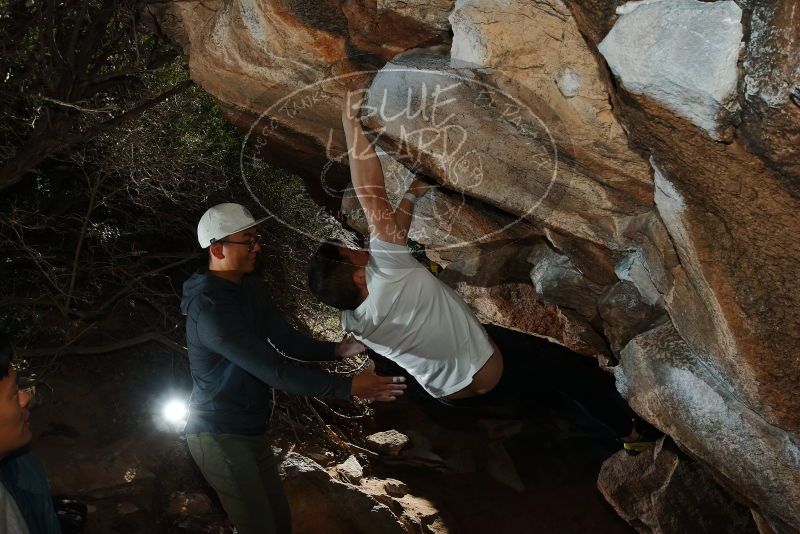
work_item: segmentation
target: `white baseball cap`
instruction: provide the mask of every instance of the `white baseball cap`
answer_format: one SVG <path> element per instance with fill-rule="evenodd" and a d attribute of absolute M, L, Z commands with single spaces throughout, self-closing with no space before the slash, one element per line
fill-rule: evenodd
<path fill-rule="evenodd" d="M 227 236 L 252 227 L 259 224 L 269 217 L 256 220 L 247 208 L 239 204 L 233 203 L 222 203 L 209 208 L 203 215 L 198 224 L 197 232 L 198 240 L 202 248 L 207 248 L 215 241 L 221 240 Z"/>

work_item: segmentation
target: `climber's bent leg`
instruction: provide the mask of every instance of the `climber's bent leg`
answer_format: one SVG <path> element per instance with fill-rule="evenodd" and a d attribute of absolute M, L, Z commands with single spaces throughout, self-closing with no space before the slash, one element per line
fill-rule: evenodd
<path fill-rule="evenodd" d="M 533 409 L 544 400 L 551 401 L 566 397 L 566 407 L 573 414 L 577 414 L 578 422 L 594 429 L 600 434 L 609 434 L 618 437 L 628 436 L 632 428 L 632 419 L 637 417 L 615 388 L 613 378 L 599 367 L 594 359 L 577 354 L 559 345 L 542 338 L 504 330 L 488 325 L 486 330 L 498 345 L 504 356 L 504 373 L 498 385 L 486 395 L 458 400 L 438 399 L 442 403 L 452 406 L 470 408 L 529 405 Z"/>

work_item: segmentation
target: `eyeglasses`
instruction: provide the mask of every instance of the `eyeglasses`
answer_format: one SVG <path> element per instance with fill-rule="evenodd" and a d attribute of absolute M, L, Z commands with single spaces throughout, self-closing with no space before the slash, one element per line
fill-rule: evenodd
<path fill-rule="evenodd" d="M 213 240 L 212 243 L 224 243 L 231 244 L 248 245 L 248 252 L 250 252 L 254 249 L 256 245 L 261 245 L 263 241 L 262 242 L 263 237 L 259 234 L 256 234 L 252 239 L 245 241 L 232 241 L 223 239 L 219 240 Z"/>
<path fill-rule="evenodd" d="M 29 409 L 39 406 L 40 402 L 40 398 L 37 394 L 37 388 L 34 384 L 33 386 L 22 387 L 18 390 L 20 395 L 27 395 L 29 399 L 26 407 Z"/>
<path fill-rule="evenodd" d="M 36 379 L 32 377 L 21 377 L 17 379 L 18 395 L 28 395 L 28 401 L 26 406 L 28 409 L 32 409 L 40 404 L 40 398 L 37 394 L 37 390 Z"/>

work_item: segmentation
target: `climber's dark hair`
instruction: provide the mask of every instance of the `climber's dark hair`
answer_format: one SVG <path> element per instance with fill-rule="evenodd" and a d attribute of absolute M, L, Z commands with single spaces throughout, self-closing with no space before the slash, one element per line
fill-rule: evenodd
<path fill-rule="evenodd" d="M 360 304 L 360 292 L 353 279 L 357 267 L 348 261 L 339 251 L 340 244 L 324 243 L 317 250 L 310 261 L 308 274 L 309 286 L 313 294 L 324 303 L 341 310 L 355 310 Z"/>
<path fill-rule="evenodd" d="M 5 379 L 11 370 L 11 365 L 14 358 L 14 350 L 9 337 L 4 332 L 0 331 L 0 379 Z"/>

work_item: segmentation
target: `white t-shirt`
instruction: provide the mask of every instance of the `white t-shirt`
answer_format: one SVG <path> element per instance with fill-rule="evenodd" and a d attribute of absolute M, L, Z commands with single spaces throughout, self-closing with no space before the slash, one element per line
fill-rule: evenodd
<path fill-rule="evenodd" d="M 14 499 L 0 482 L 0 531 L 4 534 L 29 534 L 29 530 L 25 521 Z"/>
<path fill-rule="evenodd" d="M 343 311 L 341 318 L 343 328 L 374 351 L 396 362 L 410 374 L 434 397 L 442 397 L 459 391 L 471 383 L 474 375 L 487 362 L 494 350 L 484 328 L 461 297 L 434 276 L 413 258 L 407 246 L 388 243 L 373 236 L 370 240 L 370 258 L 365 270 L 368 296 L 357 309 Z"/>

